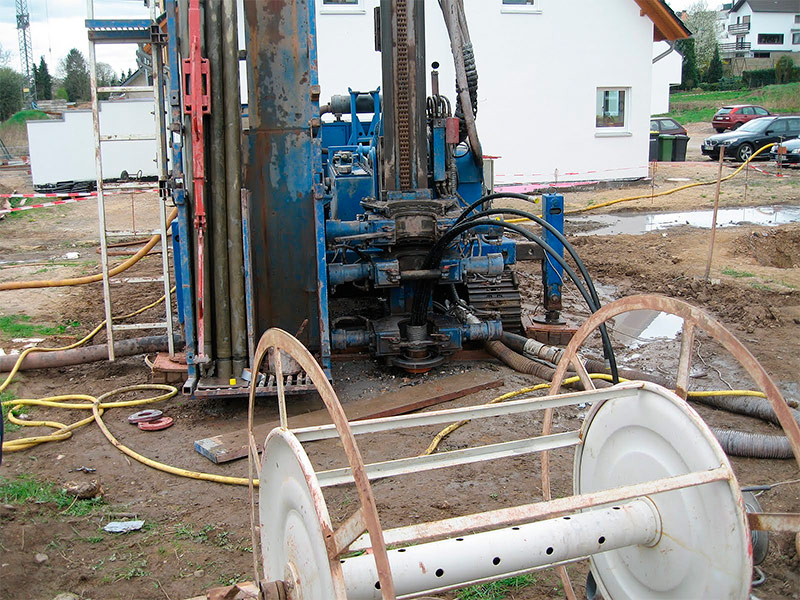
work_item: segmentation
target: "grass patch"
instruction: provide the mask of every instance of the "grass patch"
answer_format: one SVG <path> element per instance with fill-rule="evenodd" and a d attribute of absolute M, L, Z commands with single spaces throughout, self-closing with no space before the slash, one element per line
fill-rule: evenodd
<path fill-rule="evenodd" d="M 2 124 L 7 125 L 23 125 L 30 120 L 47 120 L 51 118 L 47 113 L 37 110 L 21 110 L 10 117 Z"/>
<path fill-rule="evenodd" d="M 8 419 L 8 414 L 12 411 L 13 407 L 10 405 L 2 405 L 2 415 L 5 433 L 10 433 L 20 430 L 23 426 L 15 424 Z M 4 403 L 16 399 L 15 393 L 6 390 L 0 393 L 0 403 Z M 22 406 L 14 410 L 14 415 L 18 416 L 21 414 L 29 414 L 30 406 Z"/>
<path fill-rule="evenodd" d="M 722 274 L 735 278 L 746 278 L 755 277 L 755 274 L 750 272 L 744 271 L 739 271 L 732 268 L 726 268 L 728 267 L 722 269 Z"/>
<path fill-rule="evenodd" d="M 23 475 L 13 479 L 0 478 L 0 502 L 11 504 L 22 504 L 30 502 L 54 504 L 57 509 L 69 515 L 76 516 L 83 516 L 88 515 L 103 504 L 102 498 L 78 499 L 69 495 L 62 489 L 48 482 L 40 482 L 28 475 Z"/>
<path fill-rule="evenodd" d="M 682 124 L 697 122 L 709 122 L 715 113 L 722 105 L 733 104 L 754 104 L 761 105 L 773 112 L 779 113 L 792 112 L 800 112 L 800 83 L 772 85 L 752 90 L 742 90 L 707 92 L 678 92 L 670 95 L 670 116 Z"/>
<path fill-rule="evenodd" d="M 41 325 L 31 322 L 31 317 L 26 315 L 11 314 L 11 315 L 0 316 L 0 330 L 5 336 L 10 338 L 21 337 L 46 336 L 63 334 L 70 328 L 74 328 L 80 326 L 79 321 L 70 321 L 53 327 Z"/>
<path fill-rule="evenodd" d="M 517 591 L 535 583 L 536 579 L 531 574 L 526 574 L 505 579 L 485 584 L 471 586 L 460 591 L 457 600 L 501 600 L 507 597 L 507 593 Z"/>

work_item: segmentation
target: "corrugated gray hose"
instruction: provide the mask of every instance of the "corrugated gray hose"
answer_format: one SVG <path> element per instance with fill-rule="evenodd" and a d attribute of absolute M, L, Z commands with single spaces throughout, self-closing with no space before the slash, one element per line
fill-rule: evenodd
<path fill-rule="evenodd" d="M 554 369 L 531 359 L 531 356 L 557 364 L 563 353 L 562 349 L 546 345 L 513 333 L 504 332 L 500 341 L 488 342 L 485 348 L 508 366 L 520 372 L 531 374 L 547 381 L 553 380 Z M 782 435 L 757 434 L 743 431 L 712 428 L 712 431 L 727 455 L 754 458 L 781 459 L 792 459 L 794 455 L 788 439 Z M 777 416 L 768 400 L 757 397 L 710 396 L 712 397 L 694 397 L 691 401 L 730 412 L 756 418 L 780 426 Z M 650 381 L 666 387 L 670 387 L 664 378 L 635 370 L 620 369 L 620 375 L 628 379 Z M 589 359 L 586 363 L 587 372 L 609 372 L 603 361 Z M 796 421 L 800 424 L 800 410 L 790 409 Z M 608 382 L 594 381 L 598 387 L 605 387 Z"/>

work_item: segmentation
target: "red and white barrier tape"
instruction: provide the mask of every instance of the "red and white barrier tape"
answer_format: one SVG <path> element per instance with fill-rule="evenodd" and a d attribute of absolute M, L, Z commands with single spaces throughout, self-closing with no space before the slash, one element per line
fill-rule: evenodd
<path fill-rule="evenodd" d="M 629 171 L 649 168 L 648 164 L 643 166 L 612 168 L 608 169 L 590 170 L 582 172 L 564 172 L 558 171 L 556 176 L 594 175 L 601 173 L 610 172 Z M 548 173 L 524 173 L 502 174 L 495 174 L 495 179 L 529 179 L 535 177 L 539 177 L 546 176 L 551 177 L 555 175 L 555 171 Z"/>
<path fill-rule="evenodd" d="M 89 192 L 91 193 L 74 194 L 0 194 L 0 198 L 50 198 L 54 197 L 63 199 L 57 200 L 50 202 L 25 205 L 20 206 L 9 209 L 0 210 L 0 214 L 4 214 L 40 208 L 46 208 L 63 205 L 96 198 L 98 192 Z M 104 192 L 104 196 L 146 192 L 158 192 L 157 188 L 154 189 Z"/>

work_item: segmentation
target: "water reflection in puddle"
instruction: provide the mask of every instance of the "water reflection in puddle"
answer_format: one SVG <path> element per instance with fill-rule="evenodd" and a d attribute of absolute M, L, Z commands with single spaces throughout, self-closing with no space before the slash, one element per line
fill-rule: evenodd
<path fill-rule="evenodd" d="M 685 225 L 701 228 L 710 228 L 712 224 L 713 210 L 633 215 L 594 215 L 582 217 L 569 217 L 566 229 L 569 234 L 569 224 L 597 224 L 596 228 L 576 233 L 577 236 L 590 235 L 638 234 Z M 758 225 L 773 226 L 800 221 L 800 206 L 766 206 L 762 207 L 728 208 L 718 210 L 717 227 L 730 227 L 745 223 Z"/>
<path fill-rule="evenodd" d="M 613 334 L 616 340 L 624 344 L 631 349 L 637 348 L 652 341 L 662 339 L 670 340 L 675 338 L 681 330 L 684 320 L 678 316 L 651 310 L 638 310 L 626 313 L 614 319 Z"/>

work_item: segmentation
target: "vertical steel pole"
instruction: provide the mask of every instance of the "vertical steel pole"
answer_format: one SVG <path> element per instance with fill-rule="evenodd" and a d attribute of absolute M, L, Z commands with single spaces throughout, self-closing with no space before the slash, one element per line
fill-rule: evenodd
<path fill-rule="evenodd" d="M 719 203 L 719 199 L 725 148 L 724 144 L 719 144 L 719 153 L 720 151 L 718 170 L 718 174 L 716 186 L 713 212 L 713 216 L 709 249 L 707 263 L 704 276 L 705 281 L 708 282 L 710 274 L 714 248 Z"/>
<path fill-rule="evenodd" d="M 173 334 L 171 286 L 169 276 L 169 247 L 167 234 L 166 207 L 167 155 L 166 138 L 167 134 L 166 127 L 164 82 L 163 75 L 163 58 L 164 46 L 153 42 L 151 45 L 153 72 L 155 131 L 157 151 L 157 165 L 159 181 L 159 215 L 161 236 L 163 285 L 165 297 L 165 319 L 168 342 L 169 356 L 173 356 L 175 352 Z M 151 20 L 153 24 L 157 24 L 159 14 L 158 7 L 160 3 L 153 0 L 151 4 Z"/>
<path fill-rule="evenodd" d="M 227 382 L 232 377 L 231 356 L 231 336 L 230 295 L 228 267 L 228 223 L 226 199 L 226 176 L 225 119 L 223 93 L 222 22 L 222 0 L 207 0 L 205 9 L 206 41 L 206 53 L 210 63 L 211 103 L 209 146 L 209 167 L 211 188 L 210 201 L 210 223 L 212 242 L 211 264 L 213 272 L 213 306 L 215 337 L 215 357 L 217 377 Z"/>
<path fill-rule="evenodd" d="M 241 143 L 242 135 L 239 66 L 239 44 L 236 0 L 222 0 L 222 25 L 223 36 L 222 49 L 224 88 L 225 151 L 227 198 L 228 271 L 230 299 L 230 323 L 233 360 L 233 377 L 239 378 L 248 361 L 244 275 L 244 260 L 242 230 L 241 199 L 242 179 L 242 158 Z"/>
<path fill-rule="evenodd" d="M 176 293 L 180 295 L 183 318 L 188 375 L 188 379 L 184 387 L 184 393 L 193 393 L 197 380 L 197 366 L 195 362 L 196 338 L 195 307 L 194 303 L 192 261 L 193 252 L 192 245 L 190 208 L 186 200 L 183 156 L 182 147 L 183 116 L 181 94 L 182 89 L 181 80 L 179 36 L 178 27 L 179 23 L 178 0 L 165 0 L 167 20 L 169 71 L 169 98 L 171 114 L 170 128 L 173 133 L 171 137 L 172 168 L 170 185 L 175 203 L 178 208 L 178 227 L 180 243 L 180 253 L 173 258 L 176 274 L 176 282 L 180 280 L 180 286 Z"/>

